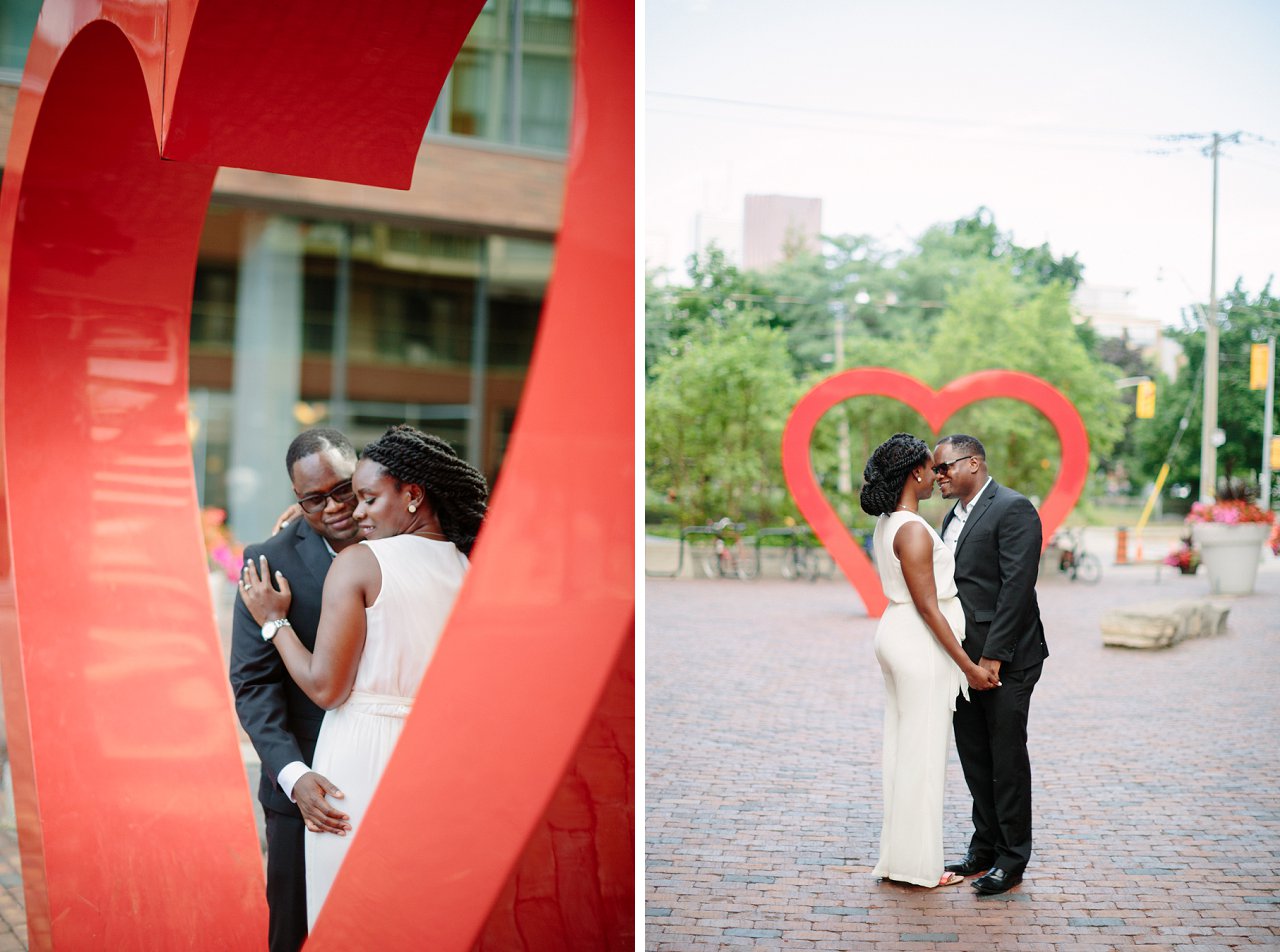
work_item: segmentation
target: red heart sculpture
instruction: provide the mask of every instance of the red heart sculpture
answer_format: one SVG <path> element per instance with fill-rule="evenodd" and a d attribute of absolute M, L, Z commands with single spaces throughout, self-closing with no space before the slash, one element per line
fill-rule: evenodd
<path fill-rule="evenodd" d="M 985 399 L 1010 398 L 1025 402 L 1040 411 L 1053 425 L 1061 443 L 1062 462 L 1058 476 L 1040 510 L 1046 544 L 1078 500 L 1087 476 L 1089 450 L 1086 428 L 1074 406 L 1056 387 L 1031 374 L 1008 370 L 982 371 L 953 381 L 937 391 L 907 374 L 884 368 L 860 368 L 834 375 L 814 387 L 795 405 L 783 432 L 782 455 L 785 480 L 802 514 L 857 591 L 872 618 L 881 616 L 887 604 L 876 570 L 862 548 L 855 543 L 817 483 L 810 458 L 810 443 L 815 425 L 828 410 L 846 399 L 861 396 L 888 396 L 919 411 L 934 434 L 960 408 Z"/>
<path fill-rule="evenodd" d="M 379 185 L 407 185 L 433 102 L 484 0 L 270 3 L 246 0 L 45 0 L 18 98 L 0 202 L 0 658 L 30 944 L 33 949 L 261 949 L 267 933 L 262 864 L 222 651 L 213 619 L 186 423 L 189 322 L 196 251 L 217 164 Z M 575 112 L 554 270 L 515 429 L 471 573 L 382 783 L 306 949 L 340 949 L 631 948 L 633 933 L 634 340 L 629 333 L 634 295 L 634 17 L 631 3 L 583 0 L 575 5 Z"/>

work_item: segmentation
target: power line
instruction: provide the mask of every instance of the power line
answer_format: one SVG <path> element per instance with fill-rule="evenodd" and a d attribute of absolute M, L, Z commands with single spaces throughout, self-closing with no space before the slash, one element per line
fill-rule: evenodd
<path fill-rule="evenodd" d="M 1240 134 L 1242 134 L 1259 143 L 1276 148 L 1280 148 L 1280 142 L 1253 133 L 1245 132 Z"/>
<path fill-rule="evenodd" d="M 880 139 L 915 139 L 934 143 L 944 140 L 986 147 L 994 146 L 1133 155 L 1144 155 L 1144 149 L 1116 142 L 1091 142 L 1081 139 L 1019 137 L 1015 134 L 991 135 L 982 132 L 982 128 L 1007 124 L 975 121 L 949 131 L 910 130 L 905 128 L 868 130 L 845 125 L 775 116 L 751 118 L 753 127 L 766 126 L 773 128 L 813 130 L 830 135 L 873 137 Z M 707 114 L 651 106 L 648 110 L 649 115 L 669 115 L 682 118 L 741 125 L 742 119 L 722 114 Z M 1011 127 L 1007 132 L 1016 133 Z"/>
<path fill-rule="evenodd" d="M 700 104 L 787 114 L 756 120 L 775 126 L 832 130 L 830 126 L 796 119 L 797 116 L 846 121 L 941 127 L 960 130 L 996 127 L 1016 133 L 1034 133 L 1053 136 L 1085 136 L 1116 140 L 1151 139 L 1172 144 L 1165 148 L 1105 147 L 1097 143 L 1053 143 L 1054 147 L 1093 151 L 1122 151 L 1159 156 L 1185 154 L 1196 143 L 1208 143 L 1214 137 L 1207 133 L 1153 133 L 1045 123 L 1023 123 L 1000 119 L 873 112 L 656 90 L 648 90 L 645 96 L 680 103 Z M 1280 149 L 1280 142 L 1258 134 L 1241 130 L 1219 138 L 1219 145 L 1240 144 L 1242 136 L 1255 143 Z M 649 111 L 663 114 L 730 121 L 725 116 L 650 106 Z M 982 140 L 984 144 L 1027 145 L 1026 138 L 996 139 L 986 135 Z M 879 134 L 907 138 L 934 138 L 936 133 L 900 131 Z M 1206 156 L 1210 155 L 1213 145 L 1207 144 L 1198 149 Z"/>
<path fill-rule="evenodd" d="M 1190 152 L 1190 141 L 1204 138 L 1199 134 L 1164 134 L 1041 123 L 1022 123 L 986 117 L 964 118 L 888 113 L 877 113 L 650 90 L 646 95 L 652 99 L 670 100 L 673 106 L 649 105 L 647 113 L 731 124 L 748 121 L 721 108 L 758 110 L 749 120 L 754 126 L 814 130 L 830 134 L 873 136 L 881 138 L 920 139 L 935 142 L 942 138 L 985 145 L 1136 155 L 1169 155 Z M 1139 145 L 1151 141 L 1187 144 L 1162 148 Z M 869 122 L 898 127 L 867 130 Z M 693 112 L 681 106 L 705 106 L 710 108 Z"/>
<path fill-rule="evenodd" d="M 695 102 L 846 119 L 963 127 L 996 125 L 1014 129 L 1037 129 L 1053 132 L 1136 138 L 1152 138 L 1151 134 L 1121 130 L 1059 125 L 1048 123 L 1023 123 L 979 117 L 975 118 L 931 116 L 894 113 L 879 113 L 742 99 L 660 91 L 647 91 L 645 95 L 684 102 Z"/>

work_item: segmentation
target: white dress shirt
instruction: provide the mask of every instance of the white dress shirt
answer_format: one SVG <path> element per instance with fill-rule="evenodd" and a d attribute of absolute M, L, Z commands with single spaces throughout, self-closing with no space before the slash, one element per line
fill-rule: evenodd
<path fill-rule="evenodd" d="M 960 535 L 971 511 L 993 480 L 989 475 L 987 480 L 979 491 L 967 505 L 962 501 L 957 502 L 953 515 L 943 535 L 943 542 L 954 552 Z"/>

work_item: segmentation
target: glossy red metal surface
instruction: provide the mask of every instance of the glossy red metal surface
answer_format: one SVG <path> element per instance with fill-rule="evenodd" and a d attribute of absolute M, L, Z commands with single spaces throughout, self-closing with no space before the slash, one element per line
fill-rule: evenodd
<path fill-rule="evenodd" d="M 634 587 L 634 192 L 633 15 L 629 5 L 589 0 L 579 6 L 575 114 L 563 222 L 534 358 L 508 453 L 471 572 L 376 798 L 317 925 L 308 950 L 367 948 L 467 949 L 485 924 L 498 931 L 504 916 L 489 917 L 531 833 L 552 837 L 562 821 L 556 790 L 588 801 L 600 790 L 602 825 L 584 821 L 573 857 L 581 873 L 559 872 L 557 848 L 527 856 L 507 901 L 525 909 L 524 949 L 631 947 L 631 817 L 611 803 L 619 784 L 633 784 L 632 746 L 612 708 L 596 710 L 611 676 L 627 679 Z M 555 883 L 557 875 L 598 881 L 599 904 L 574 903 L 576 893 Z M 565 769 L 576 762 L 586 769 L 583 792 Z M 608 933 L 609 945 L 594 945 L 591 936 Z M 603 754 L 598 737 L 614 737 Z M 388 888 L 402 905 L 387 903 Z"/>
<path fill-rule="evenodd" d="M 813 432 L 820 418 L 837 403 L 859 396 L 882 396 L 898 400 L 920 413 L 936 438 L 942 435 L 941 427 L 960 408 L 985 399 L 1008 398 L 1027 403 L 1043 414 L 1055 428 L 1062 449 L 1059 473 L 1040 510 L 1044 547 L 1074 506 L 1086 483 L 1089 453 L 1088 436 L 1082 419 L 1067 397 L 1049 383 L 1028 373 L 1006 370 L 983 371 L 958 378 L 937 391 L 907 374 L 884 368 L 856 368 L 827 378 L 805 394 L 793 409 L 784 430 L 782 448 L 783 473 L 799 510 L 852 584 L 872 617 L 879 617 L 888 605 L 876 569 L 849 533 L 816 481 L 809 450 Z"/>
<path fill-rule="evenodd" d="M 0 202 L 0 318 L 3 328 L 0 656 L 32 948 L 260 948 L 265 928 L 261 865 L 208 589 L 185 422 L 188 320 L 196 246 L 216 164 L 403 184 L 439 83 L 482 2 L 281 5 L 226 1 L 93 3 L 51 0 L 42 15 L 19 97 Z M 633 768 L 628 723 L 633 571 L 633 175 L 632 10 L 589 0 L 580 9 L 580 82 L 563 233 L 525 402 L 473 573 L 378 798 L 309 947 L 394 947 L 405 939 L 433 949 L 464 949 L 505 922 L 500 896 L 526 911 L 518 930 L 538 949 L 585 936 L 626 937 L 630 922 Z M 577 825 L 571 805 L 599 811 L 589 828 Z M 555 842 L 549 853 L 535 848 L 544 833 Z"/>
<path fill-rule="evenodd" d="M 192 268 L 214 169 L 159 161 L 146 79 L 134 49 L 116 25 L 98 19 L 74 33 L 39 93 L 25 84 L 19 109 L 29 133 L 13 142 L 0 206 L 7 271 L 3 406 L 5 513 L 9 548 L 2 627 L 7 726 L 27 900 L 28 931 L 32 948 L 142 948 L 155 941 L 172 948 L 190 948 L 201 933 L 236 946 L 248 943 L 265 922 L 257 844 L 224 681 L 203 555 L 195 545 L 198 517 L 185 429 L 187 330 Z M 138 922 L 157 923 L 156 939 L 138 931 Z"/>

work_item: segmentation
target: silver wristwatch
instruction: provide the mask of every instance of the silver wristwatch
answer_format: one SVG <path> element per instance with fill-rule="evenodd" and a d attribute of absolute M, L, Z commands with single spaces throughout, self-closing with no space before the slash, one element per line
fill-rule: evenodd
<path fill-rule="evenodd" d="M 270 642 L 281 627 L 292 627 L 287 617 L 269 621 L 261 626 L 261 633 L 264 640 Z"/>

